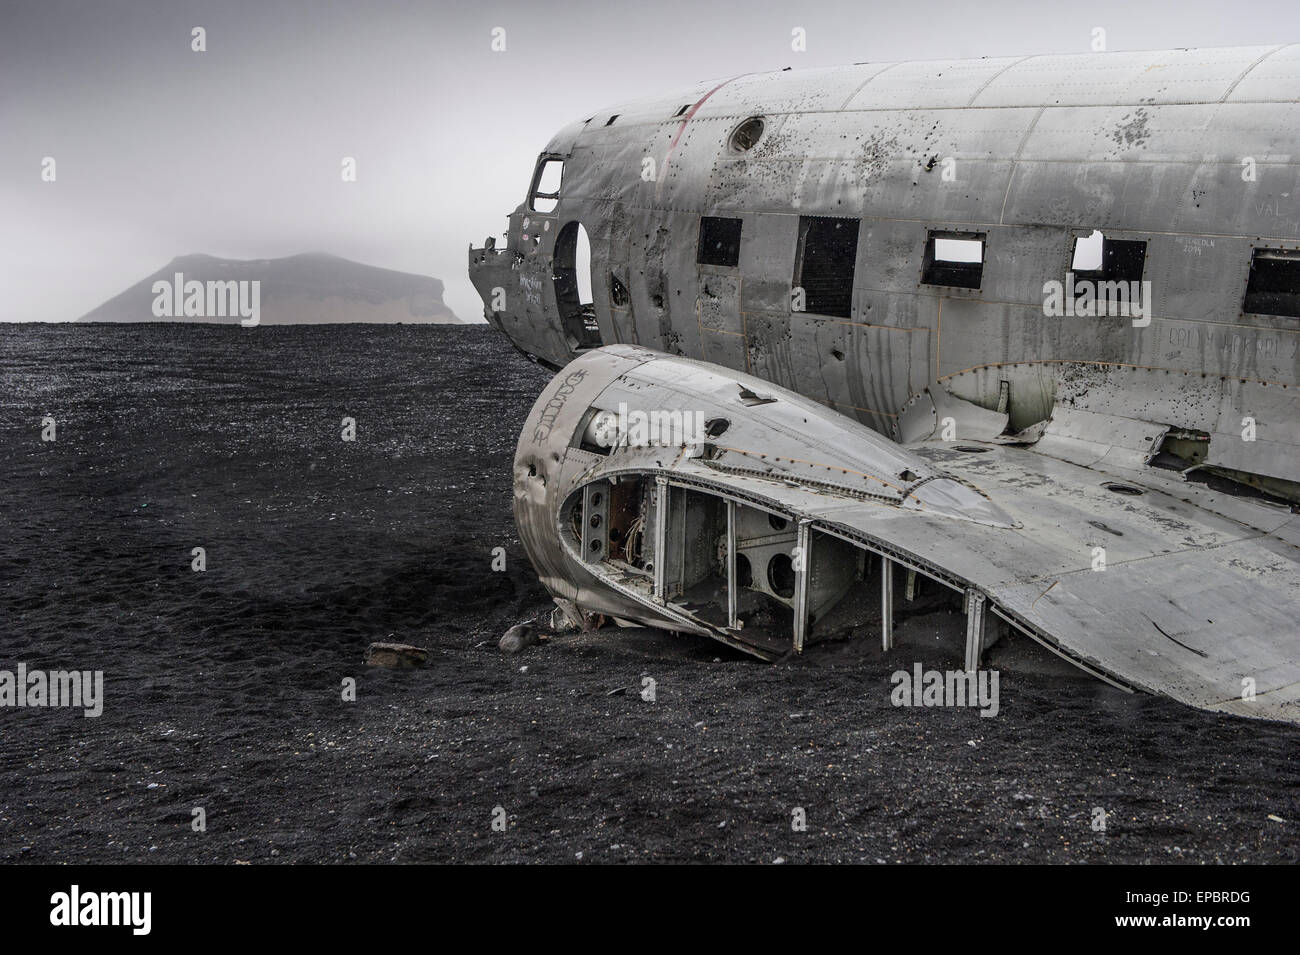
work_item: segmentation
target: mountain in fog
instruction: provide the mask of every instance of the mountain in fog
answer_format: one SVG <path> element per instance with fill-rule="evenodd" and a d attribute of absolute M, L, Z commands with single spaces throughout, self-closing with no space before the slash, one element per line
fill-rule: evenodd
<path fill-rule="evenodd" d="M 324 253 L 310 253 L 275 259 L 231 260 L 200 254 L 181 256 L 81 317 L 81 322 L 143 322 L 158 321 L 235 323 L 291 325 L 330 323 L 461 323 L 443 301 L 443 282 L 432 277 L 369 266 Z"/>

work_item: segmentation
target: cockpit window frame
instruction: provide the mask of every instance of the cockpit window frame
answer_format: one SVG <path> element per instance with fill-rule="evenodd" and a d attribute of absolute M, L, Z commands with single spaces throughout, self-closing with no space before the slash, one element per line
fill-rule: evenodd
<path fill-rule="evenodd" d="M 556 154 L 543 153 L 538 159 L 529 189 L 527 206 L 530 211 L 543 215 L 554 214 L 563 193 L 565 165 L 568 157 Z M 554 192 L 541 192 L 541 183 L 550 163 L 560 163 L 560 182 Z M 538 199 L 554 204 L 548 209 L 538 208 Z"/>

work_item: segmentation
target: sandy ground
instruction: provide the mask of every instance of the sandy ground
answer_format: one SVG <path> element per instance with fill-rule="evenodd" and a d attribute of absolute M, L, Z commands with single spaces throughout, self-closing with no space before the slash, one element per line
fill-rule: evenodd
<path fill-rule="evenodd" d="M 510 463 L 520 422 L 546 377 L 486 328 L 424 327 L 225 328 L 164 326 L 0 326 L 0 668 L 104 670 L 105 713 L 95 720 L 64 709 L 0 709 L 0 862 L 722 861 L 1297 862 L 1300 801 L 1299 728 L 1212 715 L 1076 677 L 1025 640 L 1000 644 L 989 663 L 1000 670 L 1001 713 L 984 719 L 974 709 L 892 707 L 889 675 L 899 668 L 960 668 L 961 616 L 934 602 L 906 607 L 897 650 L 885 659 L 871 640 L 815 646 L 802 658 L 766 666 L 703 640 L 635 629 L 558 637 L 511 657 L 495 649 L 504 628 L 548 607 L 515 536 L 510 510 Z M 432 651 L 428 668 L 401 673 L 362 666 L 366 644 L 380 639 L 414 643 Z M 43 415 L 57 419 L 57 442 L 39 440 Z M 340 440 L 342 417 L 357 419 L 357 441 Z M 207 571 L 190 570 L 194 546 L 206 548 Z M 507 570 L 491 571 L 492 548 L 506 548 Z M 1091 829 L 1096 806 L 1108 812 L 1105 832 Z M 194 808 L 205 809 L 206 832 L 191 829 Z M 356 702 L 342 700 L 344 679 L 356 679 Z M 506 831 L 493 831 L 494 809 L 504 809 Z M 654 702 L 641 698 L 645 677 L 654 680 Z"/>

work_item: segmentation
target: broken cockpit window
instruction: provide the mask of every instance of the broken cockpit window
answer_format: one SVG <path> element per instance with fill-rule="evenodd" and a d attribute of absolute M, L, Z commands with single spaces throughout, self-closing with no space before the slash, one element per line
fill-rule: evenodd
<path fill-rule="evenodd" d="M 1300 251 L 1288 250 L 1256 249 L 1253 254 L 1243 311 L 1250 313 L 1295 317 L 1300 317 Z"/>
<path fill-rule="evenodd" d="M 535 173 L 533 185 L 531 190 L 529 207 L 534 211 L 545 214 L 554 211 L 558 203 L 562 181 L 563 159 L 543 157 L 539 162 Z"/>
<path fill-rule="evenodd" d="M 698 264 L 711 265 L 734 268 L 738 267 L 743 219 L 703 216 L 701 220 L 697 258 Z"/>
<path fill-rule="evenodd" d="M 976 289 L 981 287 L 986 235 L 981 233 L 947 232 L 931 231 L 928 238 L 923 267 L 922 283 L 932 285 Z"/>
<path fill-rule="evenodd" d="M 850 318 L 856 260 L 859 224 L 857 220 L 837 217 L 805 217 L 800 217 L 793 286 L 803 291 L 803 310 L 810 313 L 843 318 Z"/>

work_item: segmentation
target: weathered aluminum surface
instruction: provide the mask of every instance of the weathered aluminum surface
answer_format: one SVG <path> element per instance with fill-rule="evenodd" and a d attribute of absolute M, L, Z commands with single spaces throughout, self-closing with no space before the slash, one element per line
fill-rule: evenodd
<path fill-rule="evenodd" d="M 559 320 L 552 277 L 556 236 L 566 222 L 582 222 L 591 236 L 594 309 L 601 343 L 634 343 L 748 372 L 794 389 L 897 438 L 896 421 L 911 398 L 936 381 L 957 396 L 992 409 L 1005 386 L 1015 429 L 1046 418 L 1057 399 L 1087 401 L 1092 410 L 1223 435 L 1212 455 L 1226 467 L 1291 480 L 1300 433 L 1294 390 L 1300 365 L 1300 323 L 1290 318 L 1242 313 L 1244 289 L 1254 246 L 1300 249 L 1300 46 L 882 64 L 740 76 L 610 107 L 561 131 L 544 152 L 565 160 L 561 199 L 551 214 L 516 208 L 502 248 L 470 250 L 471 275 L 488 306 L 487 316 L 524 351 L 558 368 L 578 353 Z M 1153 321 L 1142 329 L 1116 318 L 1045 318 L 1043 283 L 1065 277 L 1076 235 L 1093 231 L 1148 242 L 1144 278 L 1152 283 Z M 799 215 L 847 216 L 860 221 L 851 317 L 835 318 L 790 310 Z M 928 229 L 981 231 L 987 235 L 987 261 L 980 289 L 939 288 L 919 282 Z M 740 262 L 735 270 L 696 265 L 700 215 L 743 216 Z M 766 129 L 754 148 L 739 154 L 727 146 L 731 132 L 749 116 L 763 116 Z M 1244 414 L 1260 420 L 1259 442 L 1235 441 Z M 625 307 L 611 303 L 614 278 L 629 290 Z M 944 181 L 942 159 L 954 161 L 954 181 Z M 1246 159 L 1255 164 L 1255 181 L 1242 177 Z M 654 179 L 643 179 L 646 159 L 654 162 Z"/>
<path fill-rule="evenodd" d="M 490 319 L 521 351 L 557 369 L 598 345 L 632 344 L 709 364 L 719 377 L 751 375 L 805 396 L 810 432 L 776 426 L 710 463 L 658 454 L 622 463 L 781 507 L 849 533 L 952 585 L 978 587 L 998 613 L 1101 673 L 1203 706 L 1294 718 L 1300 638 L 1295 559 L 1300 533 L 1291 512 L 1218 493 L 1149 465 L 1167 434 L 1198 433 L 1206 443 L 1205 463 L 1266 489 L 1297 488 L 1300 441 L 1300 319 L 1243 311 L 1254 249 L 1300 250 L 1300 45 L 884 64 L 736 76 L 610 107 L 559 132 L 541 155 L 565 162 L 556 208 L 538 213 L 528 198 L 511 214 L 504 243 L 469 250 L 470 273 Z M 1112 240 L 1144 241 L 1152 320 L 1047 316 L 1044 283 L 1066 278 L 1076 239 L 1097 228 Z M 551 592 L 586 609 L 731 639 L 666 607 L 632 610 L 623 596 L 557 552 L 551 493 L 523 480 L 516 503 L 521 534 Z M 807 458 L 832 471 L 846 460 L 865 475 L 939 465 L 983 490 L 978 506 L 957 491 L 917 507 L 810 484 L 784 489 L 740 465 L 755 454 Z M 839 216 L 857 223 L 851 306 L 845 318 L 792 308 L 801 216 Z M 543 399 L 584 413 L 626 366 L 654 371 L 638 388 L 657 407 L 684 407 L 682 395 L 717 404 L 735 396 L 702 388 L 699 370 L 623 349 L 565 370 Z M 985 235 L 985 265 L 978 289 L 925 285 L 921 276 L 931 230 Z M 591 235 L 593 332 L 585 335 L 557 294 L 557 276 L 574 265 L 556 238 L 575 222 Z M 737 216 L 744 222 L 736 267 L 697 263 L 701 216 Z M 550 447 L 533 465 L 566 482 L 612 464 Z M 732 132 L 753 116 L 765 125 L 752 149 L 732 148 Z M 1113 475 L 1149 491 L 1123 498 L 1100 485 Z M 780 419 L 769 404 L 738 412 L 748 421 Z M 1090 547 L 1106 546 L 1109 571 L 1091 570 Z M 1243 678 L 1256 679 L 1258 700 L 1240 701 Z M 988 453 L 962 457 L 955 444 L 988 444 Z M 860 423 L 916 452 L 865 437 Z"/>
<path fill-rule="evenodd" d="M 590 352 L 563 370 L 540 397 L 522 433 L 515 466 L 515 514 L 524 544 L 549 591 L 592 612 L 710 636 L 752 651 L 727 628 L 711 627 L 671 601 L 659 605 L 588 562 L 565 542 L 560 507 L 580 489 L 613 476 L 645 475 L 776 510 L 961 589 L 984 595 L 992 609 L 1067 657 L 1126 686 L 1162 693 L 1195 706 L 1275 719 L 1300 719 L 1300 662 L 1293 620 L 1300 598 L 1300 554 L 1289 540 L 1300 518 L 1283 509 L 1186 485 L 1176 473 L 1106 468 L 1104 456 L 1086 467 L 1018 446 L 928 443 L 904 449 L 810 400 L 742 374 L 623 345 Z M 636 409 L 693 410 L 731 422 L 709 457 L 689 447 L 627 447 L 600 456 L 573 443 L 590 407 Z M 1119 495 L 1103 486 L 1110 479 L 1132 484 L 1145 492 L 1138 496 Z M 771 404 L 746 405 L 740 389 L 763 389 Z M 1243 693 L 1245 679 L 1253 680 L 1255 697 Z M 1104 566 L 1097 568 L 1098 547 L 1106 549 Z"/>

